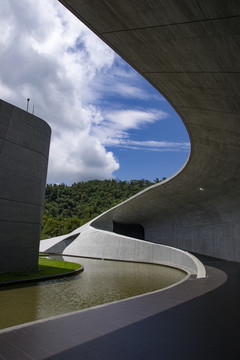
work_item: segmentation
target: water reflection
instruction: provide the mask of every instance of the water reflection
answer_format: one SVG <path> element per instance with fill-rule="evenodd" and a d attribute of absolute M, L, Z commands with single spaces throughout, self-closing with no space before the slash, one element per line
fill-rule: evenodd
<path fill-rule="evenodd" d="M 24 287 L 23 285 L 19 286 L 15 286 L 10 288 L 5 287 L 0 289 L 0 329 L 11 326 L 31 321 L 38 318 L 38 307 L 37 305 L 39 301 L 39 287 L 34 284 L 34 285 Z"/>
<path fill-rule="evenodd" d="M 42 282 L 34 283 L 26 287 L 5 288 L 0 291 L 0 328 L 4 328 L 10 326 L 77 310 L 133 296 L 163 288 L 181 280 L 186 274 L 179 270 L 162 266 L 156 265 L 100 260 L 81 258 L 64 257 L 64 261 L 72 261 L 81 263 L 86 268 L 84 272 L 76 276 Z M 56 256 L 57 259 L 63 259 Z"/>

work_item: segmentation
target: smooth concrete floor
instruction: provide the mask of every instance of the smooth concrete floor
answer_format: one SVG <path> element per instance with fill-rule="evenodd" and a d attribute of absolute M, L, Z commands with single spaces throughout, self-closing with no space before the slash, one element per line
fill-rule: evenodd
<path fill-rule="evenodd" d="M 200 259 L 207 265 L 208 278 L 197 280 L 191 277 L 186 281 L 169 289 L 78 312 L 48 320 L 37 322 L 7 330 L 0 331 L 0 359 L 14 360 L 37 359 L 62 359 L 66 360 L 77 359 L 95 360 L 110 359 L 137 359 L 141 360 L 158 359 L 189 359 L 193 360 L 240 359 L 239 329 L 240 323 L 240 264 L 205 257 Z"/>

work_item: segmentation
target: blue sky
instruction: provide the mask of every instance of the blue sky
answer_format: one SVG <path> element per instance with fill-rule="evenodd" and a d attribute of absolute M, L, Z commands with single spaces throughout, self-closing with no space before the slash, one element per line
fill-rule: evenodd
<path fill-rule="evenodd" d="M 152 181 L 156 178 L 168 177 L 172 175 L 184 165 L 189 153 L 189 138 L 185 128 L 181 120 L 176 113 L 163 97 L 150 85 L 138 75 L 138 87 L 148 93 L 149 98 L 144 101 L 136 99 L 126 100 L 122 99 L 122 105 L 134 109 L 154 109 L 165 112 L 167 114 L 166 118 L 155 121 L 152 123 L 143 124 L 139 129 L 132 129 L 128 131 L 129 138 L 136 142 L 143 143 L 126 147 L 122 146 L 107 146 L 108 150 L 113 152 L 120 164 L 120 168 L 113 174 L 118 178 L 122 180 L 139 179 L 144 178 Z M 151 142 L 170 142 L 173 147 L 167 145 L 162 147 L 154 146 L 143 146 L 144 142 Z M 177 146 L 173 146 L 177 143 L 183 143 L 183 147 Z M 115 98 L 111 101 L 117 101 Z"/>
<path fill-rule="evenodd" d="M 26 99 L 30 97 L 30 112 L 34 104 L 36 115 L 47 121 L 52 128 L 52 134 L 48 178 L 49 183 L 70 183 L 92 179 L 118 178 L 122 180 L 138 179 L 143 178 L 152 180 L 173 175 L 186 161 L 190 148 L 188 135 L 182 122 L 166 100 L 126 63 L 93 34 L 56 0 L 0 0 L 0 30 L 2 35 L 0 41 L 1 50 L 0 63 L 0 90 L 1 98 L 22 108 L 26 109 Z"/>
<path fill-rule="evenodd" d="M 101 100 L 101 106 L 105 105 L 106 110 L 110 109 L 118 109 L 122 110 L 127 109 L 144 111 L 165 113 L 165 116 L 156 117 L 153 122 L 147 122 L 142 124 L 138 127 L 127 130 L 128 139 L 140 144 L 118 144 L 115 146 L 105 146 L 108 150 L 113 152 L 120 165 L 119 169 L 113 173 L 115 177 L 124 180 L 139 179 L 144 178 L 152 181 L 156 178 L 168 177 L 172 175 L 182 167 L 186 161 L 189 154 L 190 147 L 188 134 L 182 121 L 170 105 L 161 94 L 140 75 L 136 72 L 124 61 L 116 55 L 115 58 L 115 71 L 119 66 L 133 75 L 128 85 L 137 88 L 139 94 L 134 95 L 134 88 L 131 96 L 128 95 L 119 97 L 119 94 L 111 93 L 111 84 L 109 84 L 109 92 Z M 149 141 L 154 143 L 150 146 L 146 145 Z M 119 79 L 119 82 L 124 82 L 124 77 Z M 156 141 L 156 146 L 153 145 Z"/>

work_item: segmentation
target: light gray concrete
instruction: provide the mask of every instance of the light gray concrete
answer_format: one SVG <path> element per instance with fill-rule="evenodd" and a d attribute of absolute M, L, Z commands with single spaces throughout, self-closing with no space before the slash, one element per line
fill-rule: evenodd
<path fill-rule="evenodd" d="M 38 266 L 38 254 L 46 180 L 49 147 L 51 130 L 47 123 L 35 116 L 12 105 L 0 100 L 0 272 L 15 271 L 36 270 Z"/>
<path fill-rule="evenodd" d="M 209 0 L 175 0 L 171 1 L 161 0 L 151 1 L 107 0 L 61 0 L 61 2 L 151 83 L 170 103 L 182 119 L 187 129 L 191 142 L 191 154 L 185 167 L 178 175 L 167 181 L 141 193 L 104 214 L 92 222 L 92 226 L 98 229 L 112 231 L 112 221 L 141 224 L 145 230 L 145 239 L 154 242 L 164 244 L 199 253 L 234 261 L 240 261 L 240 159 L 239 155 L 240 143 L 240 99 L 239 95 L 240 65 L 240 2 L 232 0 L 227 1 Z"/>
<path fill-rule="evenodd" d="M 91 225 L 86 225 L 74 231 L 73 233 L 55 238 L 40 241 L 40 251 L 43 252 L 56 253 L 66 255 L 115 260 L 141 262 L 159 264 L 180 268 L 188 272 L 197 276 L 197 278 L 204 278 L 206 275 L 206 270 L 202 263 L 194 256 L 185 251 L 171 247 L 137 239 L 132 238 L 106 231 L 93 228 Z M 65 241 L 72 236 L 76 233 L 77 237 L 69 244 Z"/>

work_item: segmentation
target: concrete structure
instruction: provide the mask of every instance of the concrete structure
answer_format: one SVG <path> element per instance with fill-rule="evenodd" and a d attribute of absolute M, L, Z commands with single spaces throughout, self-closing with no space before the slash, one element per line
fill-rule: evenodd
<path fill-rule="evenodd" d="M 67 6 L 146 77 L 169 99 L 186 124 L 191 140 L 192 146 L 190 158 L 183 170 L 169 181 L 145 191 L 99 217 L 89 224 L 67 236 L 41 242 L 52 247 L 65 239 L 64 252 L 70 247 L 80 245 L 89 231 L 99 233 L 107 231 L 113 242 L 119 236 L 111 232 L 114 226 L 112 222 L 140 224 L 145 228 L 145 238 L 158 242 L 168 243 L 199 252 L 233 260 L 240 261 L 239 240 L 239 126 L 239 61 L 240 3 L 236 1 L 198 0 L 155 0 L 103 0 L 61 1 Z M 181 284 L 166 290 L 72 314 L 14 329 L 0 332 L 1 347 L 0 356 L 7 360 L 19 358 L 50 359 L 160 359 L 239 359 L 240 354 L 238 337 L 240 288 L 239 283 L 239 264 L 210 258 L 203 260 L 208 266 L 208 277 L 200 280 L 189 279 Z M 129 228 L 122 225 L 122 232 Z"/>
<path fill-rule="evenodd" d="M 239 182 L 240 168 L 239 148 L 240 144 L 240 99 L 239 95 L 240 47 L 239 37 L 240 31 L 240 3 L 232 0 L 225 2 L 214 0 L 174 0 L 170 2 L 165 0 L 151 1 L 147 0 L 135 1 L 121 0 L 109 1 L 99 0 L 89 1 L 61 0 L 61 2 L 151 83 L 167 99 L 183 120 L 191 139 L 191 153 L 188 161 L 182 171 L 172 178 L 137 195 L 94 220 L 91 224 L 91 228 L 113 232 L 113 223 L 117 223 L 118 232 L 128 236 L 128 229 L 133 229 L 136 224 L 144 228 L 145 240 L 234 261 L 240 261 L 240 190 Z M 114 232 L 112 238 L 114 242 Z"/>
<path fill-rule="evenodd" d="M 34 270 L 38 268 L 38 254 L 46 180 L 49 147 L 51 130 L 47 123 L 35 116 L 12 105 L 0 100 L 0 272 Z"/>
<path fill-rule="evenodd" d="M 112 260 L 130 261 L 159 264 L 176 267 L 186 271 L 197 276 L 197 278 L 204 278 L 206 275 L 206 271 L 204 266 L 196 257 L 189 253 L 176 248 L 137 239 L 97 229 L 89 224 L 81 227 L 70 234 L 46 240 L 42 240 L 40 244 L 40 251 L 55 254 L 60 254 Z"/>

